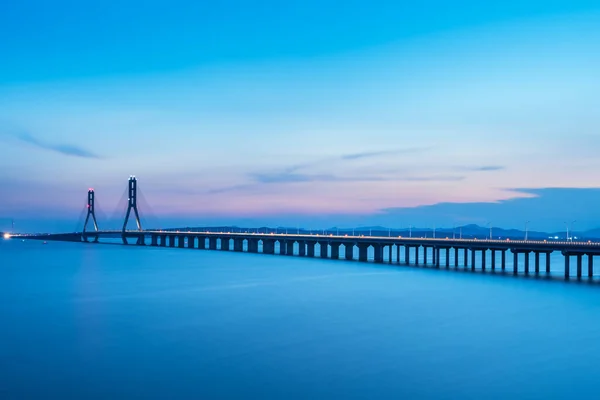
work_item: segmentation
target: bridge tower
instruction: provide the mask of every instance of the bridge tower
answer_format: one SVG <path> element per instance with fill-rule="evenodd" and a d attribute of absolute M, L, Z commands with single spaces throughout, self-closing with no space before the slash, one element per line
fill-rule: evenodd
<path fill-rule="evenodd" d="M 137 205 L 137 180 L 134 176 L 130 176 L 128 183 L 128 206 L 126 214 L 122 231 L 124 235 L 126 231 L 127 224 L 132 210 L 134 211 L 137 227 L 140 232 L 142 229 L 141 222 L 139 216 Z"/>
<path fill-rule="evenodd" d="M 95 233 L 99 231 L 95 213 L 95 194 L 94 189 L 89 188 L 88 192 L 87 205 L 87 215 L 85 220 L 83 230 L 84 238 L 87 242 L 86 232 L 88 223 L 91 216 L 93 224 Z M 98 241 L 98 236 L 96 236 L 95 241 Z"/>

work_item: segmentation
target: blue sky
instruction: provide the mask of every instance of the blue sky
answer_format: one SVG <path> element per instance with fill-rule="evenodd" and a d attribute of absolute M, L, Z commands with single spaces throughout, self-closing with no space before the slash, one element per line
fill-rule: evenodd
<path fill-rule="evenodd" d="M 369 224 L 401 226 L 486 222 L 509 228 L 531 219 L 531 229 L 561 229 L 563 220 L 577 219 L 581 229 L 600 226 L 600 215 L 596 213 L 600 140 L 600 5 L 591 1 L 423 2 L 240 2 L 104 2 L 96 5 L 77 2 L 21 2 L 0 5 L 0 230 L 14 218 L 23 229 L 73 229 L 85 201 L 87 188 L 95 187 L 99 202 L 109 215 L 116 209 L 130 174 L 135 174 L 160 225 L 223 223 L 281 224 L 307 226 Z"/>

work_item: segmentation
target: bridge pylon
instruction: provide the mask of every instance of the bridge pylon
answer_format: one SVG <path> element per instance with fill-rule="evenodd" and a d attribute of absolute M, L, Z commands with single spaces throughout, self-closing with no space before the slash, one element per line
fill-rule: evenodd
<path fill-rule="evenodd" d="M 94 231 L 97 232 L 99 231 L 95 213 L 95 194 L 94 189 L 89 188 L 88 192 L 87 203 L 87 213 L 83 228 L 83 237 L 86 242 L 88 238 L 88 234 L 86 236 L 87 226 L 91 216 L 91 218 L 93 223 Z M 96 234 L 95 239 L 96 243 L 98 241 L 98 237 Z"/>
<path fill-rule="evenodd" d="M 127 240 L 126 236 L 127 230 L 127 224 L 129 220 L 132 209 L 134 213 L 138 231 L 142 231 L 142 227 L 137 206 L 137 180 L 135 176 L 130 176 L 128 183 L 128 205 L 126 214 L 122 230 L 123 243 L 127 244 Z M 138 244 L 142 244 L 143 236 L 139 236 L 138 239 Z"/>

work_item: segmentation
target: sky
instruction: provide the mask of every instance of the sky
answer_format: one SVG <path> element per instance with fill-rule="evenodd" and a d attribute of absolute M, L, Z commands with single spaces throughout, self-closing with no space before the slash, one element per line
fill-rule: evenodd
<path fill-rule="evenodd" d="M 315 228 L 379 225 L 401 228 L 411 225 L 425 227 L 473 223 L 518 228 L 530 221 L 530 230 L 559 230 L 574 219 L 578 229 L 600 228 L 600 157 L 600 6 L 597 1 L 388 1 L 238 1 L 206 2 L 107 1 L 96 3 L 57 0 L 4 2 L 0 6 L 0 230 L 9 228 L 13 219 L 18 231 L 78 231 L 89 188 L 95 188 L 101 228 L 118 225 L 129 175 L 136 175 L 145 201 L 139 209 L 146 223 L 158 227 L 228 224 L 296 226 Z"/>

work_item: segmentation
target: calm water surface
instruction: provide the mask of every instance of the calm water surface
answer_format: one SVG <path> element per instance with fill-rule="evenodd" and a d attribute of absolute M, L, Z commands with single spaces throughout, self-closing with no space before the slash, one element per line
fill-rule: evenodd
<path fill-rule="evenodd" d="M 524 399 L 583 398 L 597 399 L 600 376 L 600 285 L 517 278 L 485 274 L 312 259 L 193 250 L 110 245 L 0 241 L 0 399 L 55 398 L 214 398 L 291 399 L 343 398 Z"/>

